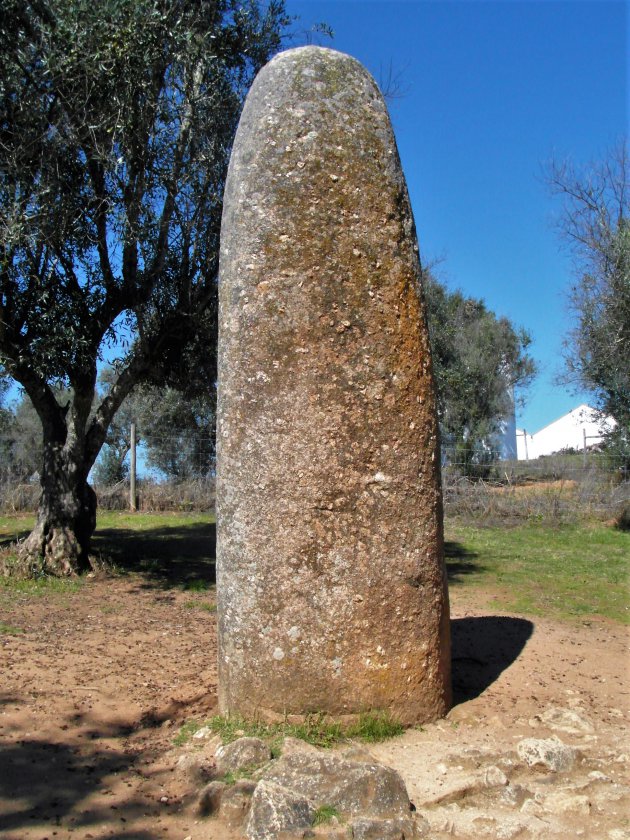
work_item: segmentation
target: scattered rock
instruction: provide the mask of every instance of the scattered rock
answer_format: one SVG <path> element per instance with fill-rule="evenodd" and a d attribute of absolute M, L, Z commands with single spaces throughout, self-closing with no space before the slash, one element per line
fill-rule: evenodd
<path fill-rule="evenodd" d="M 577 750 L 564 744 L 560 739 L 555 736 L 549 739 L 535 739 L 531 738 L 520 741 L 517 746 L 517 751 L 519 758 L 531 767 L 541 765 L 550 770 L 558 772 L 570 770 L 574 765 L 578 755 Z"/>
<path fill-rule="evenodd" d="M 178 776 L 188 779 L 196 784 L 202 784 L 210 778 L 214 769 L 212 764 L 202 755 L 186 753 L 180 756 L 175 765 L 175 771 Z"/>
<path fill-rule="evenodd" d="M 508 785 L 509 781 L 505 773 L 498 767 L 494 765 L 487 767 L 484 773 L 484 783 L 486 787 L 495 787 Z"/>
<path fill-rule="evenodd" d="M 543 713 L 534 717 L 533 721 L 540 721 L 551 729 L 575 735 L 591 734 L 595 731 L 592 723 L 583 715 L 572 709 L 553 707 L 547 710 Z"/>
<path fill-rule="evenodd" d="M 248 769 L 252 769 L 262 766 L 271 759 L 271 752 L 269 747 L 262 739 L 251 737 L 242 737 L 229 744 L 219 747 L 215 754 L 216 758 L 218 775 L 223 775 L 227 773 Z"/>
<path fill-rule="evenodd" d="M 256 783 L 249 780 L 239 780 L 234 785 L 230 785 L 225 788 L 221 797 L 219 815 L 224 822 L 231 827 L 238 827 L 243 825 L 247 817 L 253 796 L 256 787 Z"/>
<path fill-rule="evenodd" d="M 520 808 L 524 803 L 526 801 L 532 797 L 531 792 L 524 787 L 517 784 L 513 785 L 508 783 L 501 791 L 501 801 L 510 806 Z"/>
<path fill-rule="evenodd" d="M 417 831 L 415 820 L 411 817 L 400 817 L 382 820 L 374 819 L 358 819 L 351 823 L 352 836 L 353 840 L 411 840 L 423 836 Z"/>
<path fill-rule="evenodd" d="M 313 753 L 295 752 L 283 756 L 265 771 L 263 778 L 292 790 L 313 802 L 315 806 L 330 805 L 346 816 L 359 815 L 363 817 L 389 818 L 409 815 L 411 806 L 404 782 L 397 772 L 380 764 L 350 761 L 333 754 L 322 752 Z"/>
<path fill-rule="evenodd" d="M 218 781 L 212 781 L 203 788 L 198 796 L 196 809 L 199 816 L 205 816 L 216 815 L 219 811 L 223 794 L 227 786 L 225 783 Z"/>
<path fill-rule="evenodd" d="M 281 832 L 296 832 L 310 828 L 316 810 L 306 797 L 273 781 L 263 780 L 257 784 L 253 795 L 245 832 L 247 840 L 277 840 Z"/>
<path fill-rule="evenodd" d="M 300 739 L 289 736 L 286 736 L 283 741 L 281 755 L 284 756 L 294 753 L 306 753 L 317 754 L 321 751 L 317 747 Z"/>
<path fill-rule="evenodd" d="M 208 738 L 213 734 L 212 729 L 208 726 L 203 726 L 195 732 L 192 736 L 193 740 L 202 740 Z"/>
<path fill-rule="evenodd" d="M 367 748 L 359 744 L 353 744 L 342 752 L 341 754 L 345 760 L 355 762 L 372 764 L 376 763 L 375 757 L 371 754 Z"/>
<path fill-rule="evenodd" d="M 545 810 L 552 813 L 576 812 L 583 815 L 588 815 L 590 812 L 590 803 L 588 797 L 584 795 L 577 795 L 569 791 L 559 791 L 551 794 L 545 798 L 544 803 Z"/>
<path fill-rule="evenodd" d="M 520 809 L 523 814 L 531 815 L 539 817 L 543 814 L 544 810 L 542 804 L 532 797 L 525 799 Z"/>

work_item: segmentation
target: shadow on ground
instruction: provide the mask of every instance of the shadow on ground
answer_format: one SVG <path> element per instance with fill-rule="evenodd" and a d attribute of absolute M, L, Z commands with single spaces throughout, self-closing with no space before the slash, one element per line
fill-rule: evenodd
<path fill-rule="evenodd" d="M 453 702 L 454 705 L 477 697 L 499 677 L 519 656 L 533 632 L 534 624 L 526 619 L 500 616 L 484 616 L 455 619 L 451 621 Z"/>
<path fill-rule="evenodd" d="M 15 545 L 17 541 L 25 539 L 30 533 L 30 529 L 25 529 L 8 536 L 0 536 L 0 548 L 8 548 Z"/>
<path fill-rule="evenodd" d="M 35 739 L 25 739 L 17 743 L 5 744 L 0 753 L 0 822 L 2 826 L 2 836 L 15 840 L 23 836 L 26 830 L 41 827 L 42 837 L 52 837 L 60 827 L 78 832 L 77 836 L 91 837 L 90 829 L 100 828 L 105 822 L 111 830 L 107 837 L 116 840 L 149 840 L 156 835 L 144 831 L 130 830 L 123 824 L 135 816 L 140 816 L 147 810 L 147 803 L 133 798 L 125 802 L 124 817 L 105 805 L 82 810 L 83 801 L 107 784 L 106 779 L 110 774 L 128 770 L 132 761 L 123 754 L 95 748 L 85 755 L 67 744 Z"/>
<path fill-rule="evenodd" d="M 460 543 L 453 541 L 445 541 L 444 546 L 444 550 L 448 579 L 449 584 L 456 584 L 462 582 L 463 578 L 470 575 L 479 574 L 483 572 L 485 568 L 483 564 L 479 561 L 478 554 L 470 550 Z"/>
<path fill-rule="evenodd" d="M 164 589 L 179 588 L 194 591 L 201 591 L 211 588 L 216 582 L 215 562 L 216 552 L 216 527 L 214 523 L 196 523 L 188 525 L 166 526 L 138 531 L 123 529 L 98 529 L 92 540 L 92 550 L 95 555 L 106 559 L 122 572 L 143 574 L 143 587 Z"/>

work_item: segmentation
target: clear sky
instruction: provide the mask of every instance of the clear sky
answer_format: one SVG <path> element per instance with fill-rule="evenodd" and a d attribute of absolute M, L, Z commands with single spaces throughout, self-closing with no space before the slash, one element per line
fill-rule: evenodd
<path fill-rule="evenodd" d="M 398 74 L 403 96 L 388 103 L 412 202 L 424 262 L 443 259 L 435 271 L 450 288 L 484 299 L 490 308 L 533 334 L 532 352 L 541 369 L 517 417 L 518 426 L 534 432 L 590 397 L 553 384 L 561 365 L 561 343 L 570 322 L 564 295 L 572 277 L 572 263 L 552 224 L 559 207 L 542 182 L 541 166 L 553 156 L 585 163 L 602 155 L 628 128 L 628 7 L 622 2 L 534 0 L 527 2 L 468 0 L 287 0 L 287 12 L 300 18 L 293 26 L 297 33 L 322 20 L 334 29 L 334 39 L 314 38 L 316 42 L 353 55 L 381 82 Z"/>

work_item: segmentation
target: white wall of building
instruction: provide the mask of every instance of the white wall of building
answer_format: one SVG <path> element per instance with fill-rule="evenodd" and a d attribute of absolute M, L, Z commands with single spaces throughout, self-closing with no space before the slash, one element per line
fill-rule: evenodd
<path fill-rule="evenodd" d="M 584 403 L 533 434 L 526 433 L 522 430 L 517 430 L 517 455 L 519 460 L 531 459 L 552 454 L 568 448 L 583 450 L 586 436 L 586 447 L 590 448 L 602 440 L 604 433 L 614 427 L 614 420 L 610 418 L 602 418 L 598 411 L 585 404 Z"/>

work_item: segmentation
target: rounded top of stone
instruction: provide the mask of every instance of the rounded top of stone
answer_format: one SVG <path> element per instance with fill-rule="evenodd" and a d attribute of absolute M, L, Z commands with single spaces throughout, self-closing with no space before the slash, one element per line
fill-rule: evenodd
<path fill-rule="evenodd" d="M 346 53 L 331 48 L 314 45 L 307 45 L 292 48 L 279 52 L 270 60 L 269 64 L 284 62 L 300 62 L 304 60 L 338 61 L 340 60 L 349 61 L 363 67 L 357 59 Z"/>
<path fill-rule="evenodd" d="M 339 69 L 343 65 L 343 79 L 346 87 L 353 78 L 378 88 L 378 86 L 372 76 L 359 60 L 348 54 L 326 47 L 308 45 L 288 49 L 276 54 L 259 72 L 258 77 L 264 79 L 278 75 L 282 77 L 301 76 L 329 76 L 331 72 L 335 75 L 339 75 Z"/>

